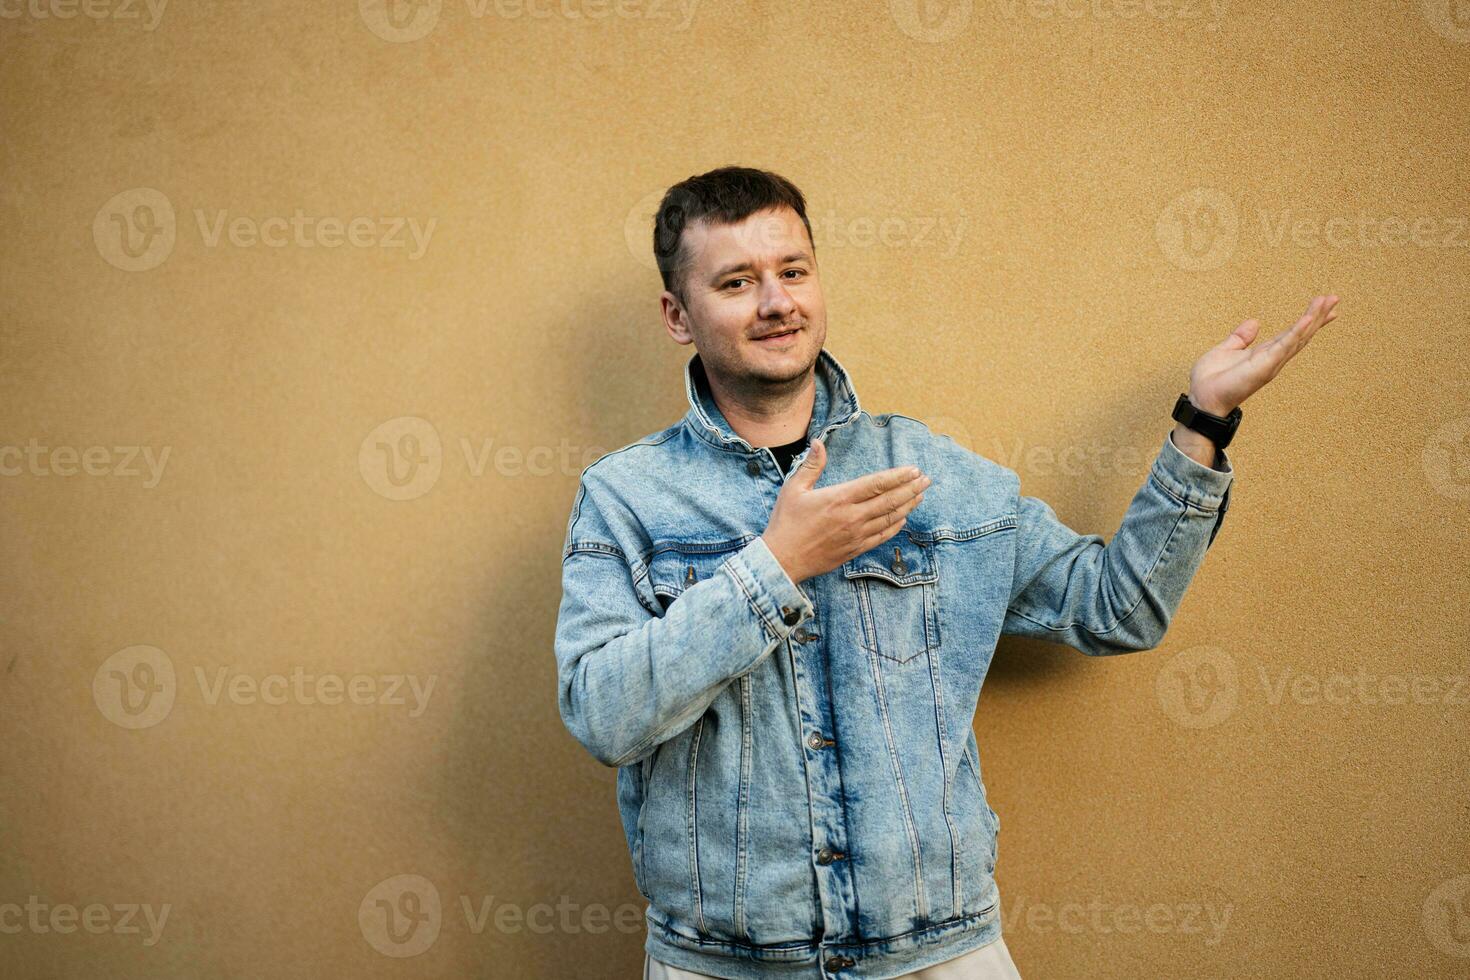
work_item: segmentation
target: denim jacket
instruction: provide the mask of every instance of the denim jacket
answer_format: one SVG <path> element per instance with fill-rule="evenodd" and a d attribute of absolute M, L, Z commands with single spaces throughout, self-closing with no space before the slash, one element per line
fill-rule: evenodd
<path fill-rule="evenodd" d="M 935 480 L 896 536 L 826 573 L 795 585 L 760 537 L 785 479 L 770 451 L 739 438 L 714 403 L 698 353 L 684 369 L 689 411 L 678 423 L 597 459 L 582 472 L 564 541 L 561 603 L 555 637 L 560 715 L 571 734 L 602 764 L 617 767 L 617 802 L 639 893 L 648 900 L 646 952 L 667 964 L 719 977 L 890 978 L 959 956 L 1001 935 L 995 867 L 1000 819 L 987 800 L 972 718 L 1000 634 L 1041 638 L 1101 656 L 1158 646 L 1223 517 L 1234 472 L 1222 451 L 1213 470 L 1188 457 L 1167 436 L 1112 541 L 1071 531 L 1042 500 L 1020 495 L 1018 475 L 903 414 L 863 412 L 844 367 L 822 350 L 808 439 L 825 438 L 828 460 L 817 486 L 831 485 L 894 466 L 914 464 Z"/>

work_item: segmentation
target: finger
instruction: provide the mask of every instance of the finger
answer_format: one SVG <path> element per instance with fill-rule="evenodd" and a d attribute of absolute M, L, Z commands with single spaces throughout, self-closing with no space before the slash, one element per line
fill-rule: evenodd
<path fill-rule="evenodd" d="M 1317 331 L 1329 320 L 1332 309 L 1335 304 L 1335 297 L 1319 296 L 1314 303 L 1316 309 L 1304 324 L 1300 322 L 1293 327 L 1294 336 L 1290 343 L 1291 349 L 1287 357 L 1295 356 L 1306 344 Z"/>
<path fill-rule="evenodd" d="M 906 513 L 884 524 L 873 522 L 865 526 L 871 530 L 863 534 L 852 557 L 868 551 L 894 536 L 906 525 Z"/>
<path fill-rule="evenodd" d="M 857 524 L 857 534 L 866 537 L 878 532 L 898 520 L 904 520 L 923 499 L 923 490 L 912 496 L 906 498 L 889 507 L 871 514 Z"/>
<path fill-rule="evenodd" d="M 916 466 L 899 466 L 865 475 L 836 485 L 830 488 L 840 502 L 858 503 L 872 499 L 894 488 L 899 487 L 922 476 L 922 472 Z"/>
<path fill-rule="evenodd" d="M 852 520 L 868 520 L 881 514 L 891 513 L 924 491 L 932 481 L 928 476 L 919 476 L 919 479 L 907 480 L 866 501 L 858 501 L 848 513 Z"/>
<path fill-rule="evenodd" d="M 798 468 L 788 479 L 788 484 L 795 483 L 806 490 L 814 486 L 825 466 L 827 458 L 824 442 L 820 439 L 812 442 L 808 452 L 802 463 Z"/>
<path fill-rule="evenodd" d="M 1313 322 L 1318 313 L 1325 298 L 1320 296 L 1313 299 L 1305 312 L 1295 323 L 1275 336 L 1260 349 L 1274 359 L 1282 355 L 1282 348 L 1291 347 Z M 1284 356 L 1289 357 L 1293 350 Z"/>
<path fill-rule="evenodd" d="M 1336 315 L 1336 307 L 1338 299 L 1336 296 L 1327 296 L 1324 300 L 1313 323 L 1308 327 L 1303 338 L 1303 344 L 1323 326 L 1332 321 Z"/>

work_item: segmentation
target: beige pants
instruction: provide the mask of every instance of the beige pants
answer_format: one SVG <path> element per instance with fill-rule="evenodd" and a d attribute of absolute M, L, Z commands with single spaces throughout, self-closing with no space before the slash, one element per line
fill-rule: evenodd
<path fill-rule="evenodd" d="M 947 961 L 913 972 L 903 974 L 901 980 L 1020 980 L 1020 975 L 1001 936 L 996 941 Z M 645 955 L 644 980 L 716 980 L 707 975 L 683 970 L 663 963 Z"/>

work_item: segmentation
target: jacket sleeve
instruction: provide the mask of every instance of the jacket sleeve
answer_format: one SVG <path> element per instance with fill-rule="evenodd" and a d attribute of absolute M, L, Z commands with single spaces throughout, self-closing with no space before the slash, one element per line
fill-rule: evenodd
<path fill-rule="evenodd" d="M 602 521 L 583 484 L 569 523 L 562 566 L 563 590 L 555 636 L 560 715 L 569 732 L 605 766 L 622 766 L 637 760 L 693 724 L 731 681 L 755 668 L 800 623 L 815 611 L 812 603 L 790 578 L 760 536 L 755 538 L 720 566 L 715 574 L 685 590 L 659 617 L 639 600 L 631 566 Z"/>
<path fill-rule="evenodd" d="M 1081 535 L 1064 526 L 1046 503 L 1033 497 L 1019 496 L 1015 572 L 1002 632 L 1069 645 L 1091 656 L 1150 649 L 1161 642 L 1186 589 L 1222 522 L 1235 472 L 1223 450 L 1218 450 L 1214 469 L 1187 457 L 1167 435 L 1143 485 L 1136 493 L 1112 542 L 1106 545 L 1101 535 Z"/>

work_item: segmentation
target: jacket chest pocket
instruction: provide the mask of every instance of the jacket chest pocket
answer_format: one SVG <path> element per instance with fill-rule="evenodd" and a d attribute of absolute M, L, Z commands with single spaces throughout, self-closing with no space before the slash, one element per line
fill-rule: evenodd
<path fill-rule="evenodd" d="M 666 611 L 671 603 L 691 587 L 710 578 L 718 572 L 721 565 L 740 551 L 746 542 L 738 540 L 710 543 L 672 542 L 658 545 L 648 562 L 650 588 L 662 609 Z"/>
<path fill-rule="evenodd" d="M 844 563 L 842 573 L 852 589 L 858 606 L 863 646 L 870 652 L 899 663 L 906 663 L 921 655 L 938 650 L 940 643 L 937 598 L 938 571 L 932 543 L 915 541 L 906 528 L 875 548 Z"/>

